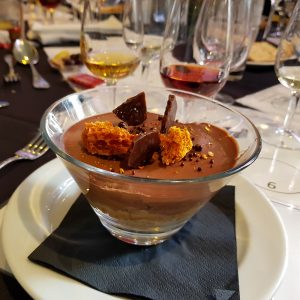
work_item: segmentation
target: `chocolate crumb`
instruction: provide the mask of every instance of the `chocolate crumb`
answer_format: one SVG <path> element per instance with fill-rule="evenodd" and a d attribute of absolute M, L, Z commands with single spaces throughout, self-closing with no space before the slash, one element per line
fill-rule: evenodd
<path fill-rule="evenodd" d="M 202 170 L 201 166 L 200 168 L 199 166 L 197 169 L 198 172 L 201 172 Z"/>
<path fill-rule="evenodd" d="M 182 163 L 179 165 L 183 167 L 185 165 L 184 162 L 180 162 Z"/>
<path fill-rule="evenodd" d="M 170 127 L 174 124 L 177 108 L 177 104 L 176 99 L 174 95 L 169 95 L 164 115 L 162 119 L 161 126 L 161 133 L 166 133 Z"/>
<path fill-rule="evenodd" d="M 127 128 L 127 124 L 124 122 L 122 121 L 118 123 L 118 127 L 126 129 Z"/>
<path fill-rule="evenodd" d="M 202 151 L 202 146 L 198 144 L 197 144 L 193 146 L 193 149 L 196 151 L 200 151 L 198 152 Z"/>
<path fill-rule="evenodd" d="M 128 99 L 123 103 L 112 111 L 119 118 L 131 126 L 134 126 L 142 124 L 146 119 L 147 117 L 147 110 L 146 105 L 145 94 L 146 93 L 142 92 L 137 95 Z"/>
<path fill-rule="evenodd" d="M 133 127 L 130 131 L 130 133 L 135 134 L 145 133 L 146 131 L 143 127 L 137 126 L 135 127 Z"/>

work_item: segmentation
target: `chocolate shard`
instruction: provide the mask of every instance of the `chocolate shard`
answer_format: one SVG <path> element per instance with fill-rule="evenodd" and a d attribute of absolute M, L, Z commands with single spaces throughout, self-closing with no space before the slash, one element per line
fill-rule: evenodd
<path fill-rule="evenodd" d="M 133 140 L 132 146 L 128 154 L 122 163 L 122 166 L 127 169 L 137 168 L 138 167 L 149 163 L 151 159 L 154 152 L 159 150 L 160 142 L 159 132 L 154 131 L 143 134 L 140 135 Z"/>
<path fill-rule="evenodd" d="M 123 103 L 113 110 L 113 113 L 119 118 L 131 126 L 134 126 L 142 124 L 146 119 L 147 117 L 147 110 L 145 97 L 145 93 L 141 92 L 135 96 L 128 99 Z"/>
<path fill-rule="evenodd" d="M 161 124 L 161 133 L 166 133 L 170 127 L 174 124 L 175 120 L 176 113 L 177 109 L 177 104 L 176 99 L 174 95 L 169 95 L 169 96 L 164 114 Z"/>

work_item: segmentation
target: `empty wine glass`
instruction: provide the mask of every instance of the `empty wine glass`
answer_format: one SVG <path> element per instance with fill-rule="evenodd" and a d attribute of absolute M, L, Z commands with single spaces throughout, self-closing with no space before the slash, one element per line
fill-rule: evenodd
<path fill-rule="evenodd" d="M 224 85 L 227 79 L 232 56 L 232 28 L 231 24 L 232 16 L 232 8 L 230 0 L 212 0 L 204 1 L 200 0 L 188 1 L 175 0 L 167 21 L 160 57 L 160 73 L 165 85 L 169 87 L 174 87 L 178 89 L 190 91 L 208 96 L 214 96 Z"/>
<path fill-rule="evenodd" d="M 281 0 L 271 0 L 270 3 L 270 9 L 267 21 L 267 23 L 264 30 L 262 39 L 265 40 L 266 40 L 271 31 L 272 27 L 272 23 L 276 12 L 277 9 L 278 11 L 278 7 Z"/>
<path fill-rule="evenodd" d="M 262 135 L 264 141 L 272 145 L 282 148 L 294 150 L 300 150 L 300 135 L 299 128 L 291 128 L 291 122 L 295 114 L 297 105 L 299 101 L 300 91 L 300 0 L 298 1 L 285 31 L 282 36 L 278 47 L 275 65 L 275 71 L 279 81 L 284 86 L 290 89 L 291 95 L 283 124 L 281 126 L 271 125 L 260 128 Z"/>
<path fill-rule="evenodd" d="M 242 68 L 247 59 L 248 54 L 252 41 L 252 37 L 254 33 L 252 33 L 252 21 L 254 18 L 254 13 L 258 6 L 255 0 L 232 0 L 233 7 L 232 26 L 233 26 L 232 33 L 233 52 L 232 57 L 230 68 L 230 73 L 228 79 L 230 81 L 238 80 L 237 77 L 239 77 Z M 222 92 L 221 92 L 216 95 L 216 99 L 224 103 L 231 104 L 234 102 L 234 98 L 231 96 Z"/>
<path fill-rule="evenodd" d="M 287 23 L 292 13 L 294 8 L 297 1 L 295 0 L 271 0 L 271 5 L 269 14 L 267 22 L 262 38 L 264 40 L 268 40 L 274 43 L 278 42 L 279 39 L 282 35 L 285 29 Z"/>
<path fill-rule="evenodd" d="M 142 0 L 125 0 L 124 6 L 123 23 L 123 36 L 124 40 L 128 47 L 136 51 L 141 47 L 143 43 L 144 31 L 143 21 L 142 6 Z"/>
<path fill-rule="evenodd" d="M 137 53 L 133 50 L 127 47 L 122 37 L 122 22 L 113 14 L 103 13 L 101 12 L 100 1 L 94 0 L 84 0 L 84 6 L 82 20 L 80 44 L 82 60 L 89 70 L 96 76 L 105 80 L 107 85 L 115 85 L 118 80 L 126 77 L 135 71 L 138 66 L 140 61 Z M 108 22 L 114 25 L 111 29 L 107 26 Z M 116 26 L 118 23 L 120 26 Z"/>
<path fill-rule="evenodd" d="M 170 8 L 172 4 L 171 1 L 149 0 L 126 0 L 125 4 L 123 22 L 123 36 L 125 41 L 129 47 L 134 47 L 138 49 L 141 62 L 142 78 L 147 79 L 151 62 L 159 57 L 167 16 Z M 142 25 L 142 30 L 139 26 Z M 141 35 L 141 31 L 144 33 Z"/>

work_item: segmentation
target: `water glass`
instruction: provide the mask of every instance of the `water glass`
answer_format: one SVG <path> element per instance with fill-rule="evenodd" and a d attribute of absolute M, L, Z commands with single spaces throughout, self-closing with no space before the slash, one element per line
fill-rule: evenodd
<path fill-rule="evenodd" d="M 251 0 L 250 15 L 249 22 L 249 26 L 247 38 L 247 42 L 245 43 L 246 47 L 244 49 L 244 55 L 240 60 L 239 66 L 231 70 L 230 73 L 228 80 L 233 81 L 241 80 L 244 74 L 246 67 L 247 58 L 252 45 L 256 40 L 258 34 L 261 21 L 262 17 L 262 13 L 265 0 Z"/>

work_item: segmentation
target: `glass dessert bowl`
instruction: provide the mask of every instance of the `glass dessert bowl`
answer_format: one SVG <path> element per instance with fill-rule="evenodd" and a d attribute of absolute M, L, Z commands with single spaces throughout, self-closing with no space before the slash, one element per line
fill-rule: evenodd
<path fill-rule="evenodd" d="M 101 87 L 69 95 L 57 101 L 45 112 L 41 121 L 41 131 L 46 142 L 64 164 L 78 185 L 102 223 L 112 235 L 128 243 L 140 245 L 153 245 L 163 242 L 183 227 L 186 222 L 238 173 L 253 163 L 260 153 L 261 147 L 261 139 L 256 127 L 244 116 L 236 111 L 216 101 L 200 95 L 172 89 L 137 85 L 138 86 L 119 86 Z M 143 102 L 145 111 L 135 117 L 135 113 L 141 106 Z M 108 126 L 110 131 L 104 133 L 105 138 L 101 137 Z M 135 101 L 139 95 L 143 100 Z M 124 106 L 124 101 L 130 105 Z M 113 135 L 117 132 L 117 138 Z"/>

